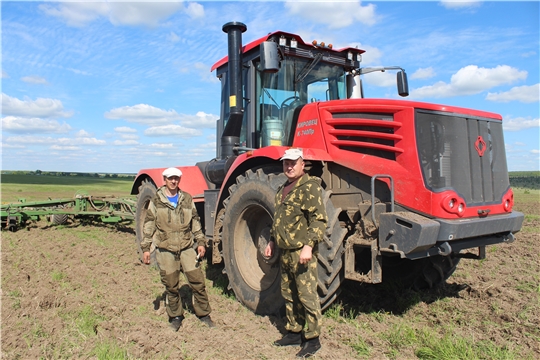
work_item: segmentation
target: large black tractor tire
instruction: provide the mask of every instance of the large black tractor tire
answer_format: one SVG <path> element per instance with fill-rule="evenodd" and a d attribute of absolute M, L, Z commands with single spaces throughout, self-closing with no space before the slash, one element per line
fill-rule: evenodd
<path fill-rule="evenodd" d="M 279 168 L 260 168 L 255 171 L 249 170 L 243 175 L 238 176 L 235 184 L 229 188 L 230 196 L 224 201 L 225 209 L 223 220 L 222 244 L 225 269 L 228 276 L 230 285 L 239 301 L 255 313 L 263 315 L 278 313 L 284 302 L 281 296 L 280 284 L 281 280 L 280 272 L 279 252 L 277 246 L 272 257 L 268 258 L 264 257 L 264 251 L 270 239 L 270 231 L 275 210 L 274 201 L 277 188 L 286 181 L 286 177 L 281 173 Z"/>
<path fill-rule="evenodd" d="M 455 271 L 460 260 L 459 258 L 454 258 L 450 256 L 444 256 L 438 255 L 430 257 L 415 260 L 403 259 L 398 259 L 390 260 L 383 257 L 383 281 L 387 280 L 398 282 L 401 286 L 418 290 L 432 289 L 444 283 Z"/>
<path fill-rule="evenodd" d="M 141 262 L 143 258 L 143 253 L 141 247 L 141 243 L 144 236 L 143 232 L 143 228 L 144 222 L 148 208 L 150 202 L 156 193 L 157 189 L 155 185 L 151 182 L 145 179 L 139 188 L 139 193 L 137 198 L 136 217 L 136 237 L 137 249 Z M 155 256 L 155 252 L 151 252 L 151 265 L 156 266 L 157 264 Z"/>
<path fill-rule="evenodd" d="M 264 257 L 264 250 L 270 238 L 270 231 L 275 210 L 274 199 L 278 187 L 286 181 L 286 177 L 281 173 L 279 168 L 260 168 L 254 172 L 250 170 L 237 178 L 237 183 L 229 188 L 230 196 L 225 202 L 222 239 L 225 270 L 229 278 L 229 283 L 239 301 L 257 314 L 276 314 L 285 302 L 281 298 L 279 253 L 278 248 L 270 259 Z M 338 219 L 341 210 L 334 207 L 330 199 L 331 192 L 323 192 L 323 198 L 329 220 L 324 240 L 319 245 L 317 257 L 318 263 L 318 290 L 322 309 L 328 307 L 338 295 L 340 286 L 344 279 L 343 267 L 344 240 L 348 230 L 341 227 Z"/>
<path fill-rule="evenodd" d="M 331 191 L 323 191 L 323 199 L 327 214 L 328 220 L 326 232 L 323 240 L 318 246 L 318 289 L 322 310 L 326 309 L 335 299 L 339 294 L 340 290 L 340 286 L 344 279 L 343 263 L 344 243 L 348 230 L 340 226 L 339 216 L 341 212 L 341 208 L 335 208 L 330 198 Z"/>

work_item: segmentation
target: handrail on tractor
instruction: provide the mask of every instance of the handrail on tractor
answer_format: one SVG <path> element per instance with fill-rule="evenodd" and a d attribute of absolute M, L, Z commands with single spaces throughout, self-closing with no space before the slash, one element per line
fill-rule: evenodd
<path fill-rule="evenodd" d="M 377 226 L 377 224 L 375 214 L 375 180 L 378 178 L 386 178 L 390 179 L 391 193 L 391 212 L 394 212 L 395 208 L 394 199 L 394 184 L 392 176 L 385 174 L 376 174 L 371 177 L 371 214 L 372 220 L 374 225 Z"/>

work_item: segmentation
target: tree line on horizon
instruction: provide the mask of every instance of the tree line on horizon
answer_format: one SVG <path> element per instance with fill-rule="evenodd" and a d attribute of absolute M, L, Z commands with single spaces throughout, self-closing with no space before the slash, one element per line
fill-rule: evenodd
<path fill-rule="evenodd" d="M 2 175 L 9 175 L 7 174 L 16 175 L 21 175 L 44 176 L 59 176 L 66 177 L 70 176 L 77 177 L 82 177 L 105 178 L 125 178 L 134 179 L 136 176 L 136 174 L 124 173 L 103 173 L 81 172 L 70 172 L 42 171 L 38 169 L 34 171 L 16 170 L 17 171 L 3 170 L 1 172 Z"/>

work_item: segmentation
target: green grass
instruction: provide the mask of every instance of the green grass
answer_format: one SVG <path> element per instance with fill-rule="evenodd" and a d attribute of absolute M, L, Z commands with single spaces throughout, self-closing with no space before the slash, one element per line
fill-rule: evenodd
<path fill-rule="evenodd" d="M 89 305 L 85 305 L 79 312 L 75 320 L 76 325 L 79 332 L 83 337 L 91 336 L 95 336 L 96 332 L 96 329 L 100 322 L 105 319 L 101 316 L 97 315 Z"/>
<path fill-rule="evenodd" d="M 369 356 L 371 352 L 371 348 L 370 347 L 363 338 L 359 335 L 354 339 L 349 341 L 348 344 L 356 353 L 359 357 L 367 357 Z"/>
<path fill-rule="evenodd" d="M 93 350 L 91 354 L 100 360 L 112 360 L 129 359 L 131 358 L 128 354 L 127 350 L 123 348 L 116 343 L 112 341 L 105 341 L 97 344 Z"/>
<path fill-rule="evenodd" d="M 464 337 L 454 334 L 450 328 L 447 333 L 441 337 L 431 330 L 424 329 L 418 334 L 420 345 L 414 353 L 420 359 L 452 360 L 457 359 L 520 359 L 521 357 L 511 349 L 506 346 L 500 346 L 488 340 L 475 341 L 474 337 Z"/>
<path fill-rule="evenodd" d="M 55 271 L 52 272 L 51 276 L 54 281 L 60 282 L 66 278 L 66 274 L 55 270 Z"/>

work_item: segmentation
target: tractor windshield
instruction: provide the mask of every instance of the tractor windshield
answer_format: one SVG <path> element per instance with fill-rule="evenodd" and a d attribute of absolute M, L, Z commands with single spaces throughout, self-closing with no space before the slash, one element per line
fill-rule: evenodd
<path fill-rule="evenodd" d="M 269 73 L 257 72 L 257 82 L 256 86 L 257 100 L 257 131 L 259 143 L 259 147 L 274 145 L 291 145 L 290 136 L 295 110 L 301 106 L 311 102 L 346 99 L 346 89 L 345 72 L 343 68 L 337 65 L 320 62 L 320 57 L 309 59 L 294 57 L 287 57 L 282 61 L 280 70 L 275 73 Z"/>

